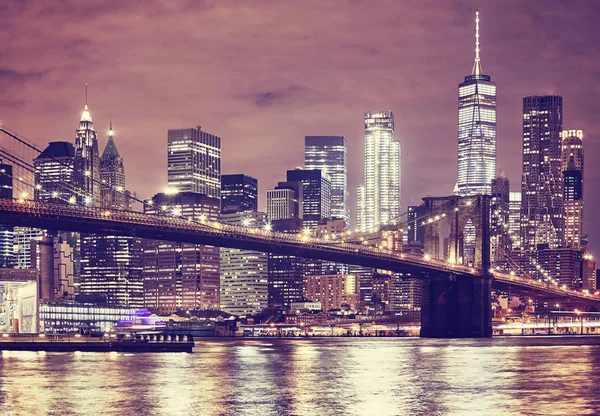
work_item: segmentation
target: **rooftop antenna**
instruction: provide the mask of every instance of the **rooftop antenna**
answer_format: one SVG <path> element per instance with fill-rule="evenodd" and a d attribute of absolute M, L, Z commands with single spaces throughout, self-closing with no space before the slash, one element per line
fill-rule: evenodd
<path fill-rule="evenodd" d="M 480 54 L 479 41 L 479 12 L 477 8 L 476 13 L 476 33 L 475 40 L 476 38 L 475 47 L 476 45 L 475 52 L 475 59 L 472 74 L 477 76 L 481 74 L 481 68 L 480 59 L 479 52 Z"/>
<path fill-rule="evenodd" d="M 88 98 L 88 85 L 89 84 L 85 83 L 85 107 L 87 110 Z"/>

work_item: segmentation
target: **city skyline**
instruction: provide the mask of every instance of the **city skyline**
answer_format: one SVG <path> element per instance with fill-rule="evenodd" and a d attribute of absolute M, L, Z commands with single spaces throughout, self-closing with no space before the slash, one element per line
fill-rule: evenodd
<path fill-rule="evenodd" d="M 347 136 L 349 161 L 348 166 L 351 197 L 361 180 L 362 142 L 362 113 L 372 108 L 390 108 L 395 114 L 404 153 L 403 207 L 419 203 L 422 194 L 441 195 L 451 192 L 456 170 L 456 84 L 471 68 L 473 53 L 473 12 L 480 9 L 482 47 L 485 51 L 485 69 L 501 86 L 498 98 L 498 173 L 506 172 L 513 185 L 520 182 L 521 102 L 523 95 L 556 93 L 564 97 L 565 129 L 577 128 L 586 131 L 588 160 L 594 160 L 599 153 L 593 139 L 599 135 L 585 97 L 579 88 L 594 72 L 595 40 L 598 35 L 591 25 L 599 10 L 564 6 L 557 2 L 536 2 L 515 6 L 476 2 L 457 5 L 456 10 L 433 8 L 428 12 L 399 7 L 386 18 L 371 16 L 365 23 L 366 29 L 378 23 L 394 45 L 375 44 L 366 32 L 344 34 L 341 40 L 319 31 L 309 40 L 344 46 L 377 57 L 374 64 L 352 64 L 344 70 L 328 58 L 320 73 L 309 72 L 314 80 L 293 77 L 297 70 L 274 58 L 288 69 L 270 80 L 262 78 L 254 60 L 248 68 L 249 82 L 228 85 L 217 81 L 234 78 L 223 54 L 215 53 L 208 72 L 206 66 L 198 67 L 211 82 L 198 81 L 207 103 L 195 99 L 196 95 L 173 77 L 162 77 L 159 89 L 141 90 L 139 81 L 129 82 L 144 67 L 143 80 L 155 82 L 161 66 L 142 52 L 138 63 L 104 37 L 87 38 L 79 33 L 71 51 L 84 47 L 100 60 L 111 51 L 117 69 L 108 74 L 85 62 L 71 69 L 68 59 L 49 70 L 22 62 L 1 72 L 0 82 L 24 86 L 24 95 L 18 95 L 19 89 L 10 88 L 1 107 L 3 124 L 44 147 L 48 141 L 71 140 L 73 121 L 79 117 L 83 100 L 83 83 L 89 82 L 89 103 L 101 147 L 105 145 L 109 116 L 112 112 L 121 153 L 128 163 L 129 188 L 148 198 L 165 187 L 163 134 L 173 126 L 190 127 L 201 123 L 209 131 L 223 138 L 223 173 L 246 173 L 259 179 L 262 211 L 265 206 L 265 190 L 275 185 L 285 170 L 302 165 L 303 136 L 314 134 Z M 598 205 L 594 184 L 597 173 L 587 169 L 586 209 L 593 212 Z M 292 63 L 308 52 L 297 35 L 290 34 L 283 44 L 294 48 L 287 56 Z M 223 34 L 237 37 L 247 30 L 268 45 L 268 38 L 249 22 Z M 92 13 L 100 28 L 107 24 L 120 25 L 101 4 Z M 289 10 L 274 8 L 253 22 L 291 19 Z M 38 31 L 43 31 L 45 21 L 59 18 L 64 12 L 47 4 Z M 585 225 L 593 249 L 597 248 L 600 225 L 588 221 Z M 565 36 L 570 24 L 590 34 L 585 40 L 578 36 Z M 440 51 L 436 45 L 442 31 L 453 52 Z M 227 4 L 192 12 L 213 14 L 228 10 Z M 529 72 L 537 67 L 534 83 L 510 74 Z M 348 5 L 341 13 L 349 18 L 362 11 L 359 6 Z M 69 83 L 53 86 L 56 75 L 69 73 Z M 544 41 L 548 48 L 531 56 L 535 44 Z M 25 45 L 20 52 L 10 46 L 8 57 L 28 51 Z M 18 22 L 19 11 L 9 7 L 8 13 Z M 177 66 L 177 78 L 185 77 L 187 70 Z M 323 50 L 316 50 L 310 59 L 325 57 Z M 568 77 L 574 70 L 583 75 L 574 80 Z M 351 96 L 342 86 L 352 81 Z M 248 14 L 252 9 L 242 7 L 235 13 Z M 41 9 L 31 8 L 25 14 L 39 14 Z M 513 21 L 510 29 L 504 25 L 505 17 Z M 565 52 L 577 59 L 559 59 Z M 201 35 L 193 39 L 208 47 Z M 435 154 L 426 151 L 434 146 L 441 150 Z M 18 33 L 10 45 L 20 45 Z M 438 167 L 435 171 L 424 169 L 432 163 Z M 65 37 L 78 24 L 65 28 Z M 119 16 L 133 12 L 125 6 Z M 29 123 L 34 114 L 40 126 Z M 353 219 L 357 210 L 353 202 L 351 208 Z M 56 109 L 47 109 L 50 98 Z M 325 87 L 319 83 L 336 78 Z M 444 62 L 444 70 L 433 62 Z M 429 113 L 436 113 L 433 124 Z M 273 30 L 284 31 L 283 24 Z M 399 68 L 398 58 L 405 64 Z M 306 13 L 318 13 L 314 8 Z"/>

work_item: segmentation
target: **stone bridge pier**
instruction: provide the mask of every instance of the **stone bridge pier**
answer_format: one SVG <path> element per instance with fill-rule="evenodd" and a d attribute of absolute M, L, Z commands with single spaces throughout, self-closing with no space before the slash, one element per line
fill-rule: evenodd
<path fill-rule="evenodd" d="M 421 337 L 438 338 L 476 338 L 492 336 L 491 305 L 490 244 L 490 195 L 476 195 L 467 197 L 454 196 L 446 197 L 430 197 L 424 198 L 427 216 L 442 219 L 431 222 L 425 221 L 424 229 L 425 237 L 424 246 L 425 254 L 434 258 L 458 264 L 465 263 L 463 233 L 467 222 L 475 226 L 475 254 L 470 265 L 474 270 L 473 274 L 460 274 L 444 272 L 430 273 L 423 283 L 423 289 L 421 315 Z"/>

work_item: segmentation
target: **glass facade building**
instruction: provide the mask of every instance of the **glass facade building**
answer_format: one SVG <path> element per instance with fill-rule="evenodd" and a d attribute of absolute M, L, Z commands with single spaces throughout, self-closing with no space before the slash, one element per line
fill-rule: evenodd
<path fill-rule="evenodd" d="M 203 194 L 209 197 L 220 199 L 221 187 L 221 137 L 202 131 L 200 126 L 195 128 L 181 129 L 168 129 L 168 187 L 181 192 L 193 192 Z"/>
<path fill-rule="evenodd" d="M 244 211 L 258 211 L 258 180 L 248 175 L 240 174 L 221 175 L 221 213 L 234 213 Z"/>
<path fill-rule="evenodd" d="M 75 151 L 74 146 L 68 142 L 50 142 L 41 154 L 34 160 L 35 176 L 35 200 L 42 202 L 63 203 L 75 202 L 72 181 Z"/>
<path fill-rule="evenodd" d="M 540 244 L 554 248 L 564 245 L 564 209 L 562 155 L 561 140 L 563 109 L 563 101 L 561 96 L 551 96 L 529 96 L 523 98 L 523 155 L 521 217 L 521 228 L 522 248 L 527 251 L 535 251 Z"/>
<path fill-rule="evenodd" d="M 305 228 L 315 230 L 320 222 L 325 220 L 331 218 L 331 183 L 327 176 L 323 171 L 316 169 L 310 170 L 306 169 L 287 170 L 287 183 L 298 183 L 302 184 L 302 217 Z M 281 183 L 278 186 L 286 186 Z"/>
<path fill-rule="evenodd" d="M 346 138 L 343 136 L 305 136 L 305 169 L 310 170 L 318 169 L 325 173 L 331 182 L 331 217 L 345 220 L 348 226 L 350 216 L 348 202 L 349 197 L 347 183 L 347 157 Z"/>
<path fill-rule="evenodd" d="M 458 168 L 457 191 L 458 195 L 490 194 L 492 181 L 496 173 L 496 84 L 492 81 L 490 76 L 482 74 L 479 53 L 479 16 L 477 11 L 476 20 L 476 54 L 472 74 L 465 77 L 464 81 L 459 84 L 458 105 Z"/>
<path fill-rule="evenodd" d="M 359 230 L 363 232 L 376 232 L 382 226 L 398 223 L 401 210 L 400 202 L 401 186 L 401 149 L 399 141 L 395 138 L 394 125 L 394 116 L 392 111 L 365 112 L 364 190 L 359 189 L 358 220 Z"/>
<path fill-rule="evenodd" d="M 97 136 L 91 116 L 86 102 L 80 121 L 79 127 L 76 131 L 74 163 L 74 169 L 72 178 L 73 184 L 78 190 L 76 198 L 78 204 L 92 206 L 100 206 L 100 171 L 99 150 Z"/>

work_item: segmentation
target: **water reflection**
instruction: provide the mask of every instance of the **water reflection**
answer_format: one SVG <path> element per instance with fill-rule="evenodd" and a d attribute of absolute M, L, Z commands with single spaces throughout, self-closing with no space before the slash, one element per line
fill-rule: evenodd
<path fill-rule="evenodd" d="M 0 361 L 0 414 L 113 415 L 171 415 L 191 414 L 214 415 L 446 415 L 544 414 L 600 414 L 600 345 L 600 340 L 591 338 L 561 338 L 535 339 L 514 338 L 487 340 L 339 339 L 200 341 L 194 354 L 133 354 L 1 352 Z"/>

